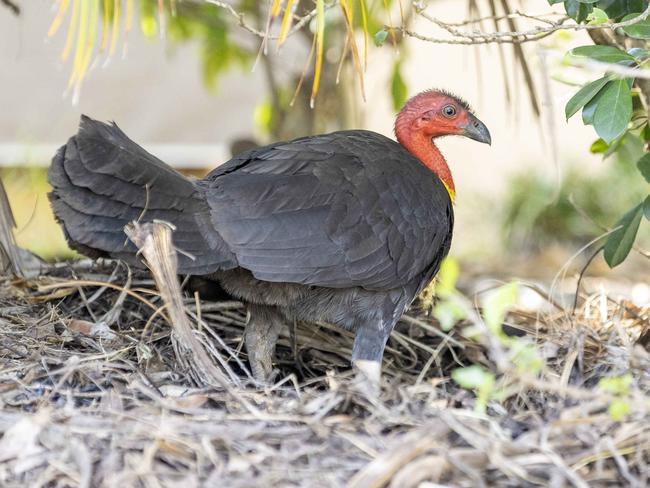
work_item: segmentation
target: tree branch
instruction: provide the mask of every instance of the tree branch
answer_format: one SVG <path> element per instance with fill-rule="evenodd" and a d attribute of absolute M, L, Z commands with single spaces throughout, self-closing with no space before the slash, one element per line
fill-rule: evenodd
<path fill-rule="evenodd" d="M 539 40 L 559 31 L 592 31 L 613 30 L 637 24 L 647 19 L 650 14 L 650 5 L 639 15 L 626 21 L 615 23 L 608 23 L 596 25 L 582 24 L 566 24 L 568 17 L 563 17 L 556 21 L 534 18 L 546 25 L 520 31 L 499 31 L 487 32 L 462 30 L 455 27 L 459 25 L 442 21 L 432 16 L 425 11 L 420 2 L 414 2 L 414 8 L 418 15 L 446 31 L 454 37 L 450 38 L 438 38 L 424 35 L 407 29 L 403 26 L 394 28 L 409 36 L 425 41 L 434 43 L 470 45 L 476 44 L 505 43 L 517 44 Z M 506 20 L 517 17 L 530 18 L 533 16 L 518 13 L 505 15 Z"/>

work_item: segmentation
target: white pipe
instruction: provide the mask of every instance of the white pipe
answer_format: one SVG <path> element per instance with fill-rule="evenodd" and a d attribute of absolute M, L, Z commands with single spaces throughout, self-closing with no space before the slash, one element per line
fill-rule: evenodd
<path fill-rule="evenodd" d="M 226 144 L 154 144 L 142 145 L 145 149 L 172 167 L 182 169 L 210 169 L 227 161 L 230 157 L 230 151 Z M 54 144 L 0 143 L 0 167 L 15 166 L 19 167 L 40 166 L 49 166 L 51 159 L 60 145 Z"/>

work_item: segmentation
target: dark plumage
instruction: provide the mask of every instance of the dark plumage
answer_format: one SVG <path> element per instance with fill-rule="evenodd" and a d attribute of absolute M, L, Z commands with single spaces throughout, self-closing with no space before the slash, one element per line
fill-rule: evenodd
<path fill-rule="evenodd" d="M 134 245 L 125 240 L 123 227 L 131 221 L 165 220 L 175 225 L 174 242 L 179 250 L 179 273 L 206 277 L 219 282 L 228 292 L 248 303 L 251 314 L 245 337 L 254 376 L 261 381 L 270 378 L 274 346 L 282 324 L 295 319 L 331 322 L 356 332 L 352 358 L 359 366 L 366 361 L 379 364 L 388 335 L 407 306 L 432 278 L 450 247 L 453 224 L 452 202 L 444 184 L 431 171 L 425 162 L 410 153 L 405 146 L 372 131 L 344 131 L 272 144 L 240 154 L 197 182 L 184 177 L 134 143 L 117 127 L 82 117 L 79 131 L 56 153 L 48 176 L 53 187 L 49 200 L 71 246 L 86 255 L 116 257 L 136 266 L 140 265 Z M 451 95 L 439 93 L 438 97 L 456 100 Z M 458 101 L 459 111 L 466 107 Z"/>

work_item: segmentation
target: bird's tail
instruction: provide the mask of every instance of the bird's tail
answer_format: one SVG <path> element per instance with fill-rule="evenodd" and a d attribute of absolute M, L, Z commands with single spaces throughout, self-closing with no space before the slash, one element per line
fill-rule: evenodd
<path fill-rule="evenodd" d="M 224 243 L 212 226 L 209 207 L 202 189 L 132 141 L 114 124 L 107 124 L 82 116 L 78 133 L 59 149 L 53 159 L 49 172 L 49 181 L 53 188 L 49 196 L 55 214 L 71 247 L 91 257 L 114 257 L 137 265 L 136 248 L 126 237 L 123 229 L 130 222 L 160 220 L 175 225 L 174 244 L 179 250 L 179 272 L 183 274 L 208 274 L 218 269 L 232 267 L 231 256 Z"/>

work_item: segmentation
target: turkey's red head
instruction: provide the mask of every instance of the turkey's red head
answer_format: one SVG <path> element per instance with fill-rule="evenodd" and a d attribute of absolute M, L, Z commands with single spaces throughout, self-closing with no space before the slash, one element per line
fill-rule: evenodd
<path fill-rule="evenodd" d="M 397 116 L 395 130 L 399 141 L 407 133 L 418 133 L 429 138 L 434 138 L 449 135 L 461 135 L 483 143 L 491 144 L 491 137 L 488 129 L 472 112 L 468 104 L 461 99 L 447 92 L 439 90 L 429 90 L 421 93 L 411 98 Z"/>
<path fill-rule="evenodd" d="M 472 112 L 467 103 L 455 96 L 447 92 L 439 90 L 432 90 L 420 93 L 409 100 L 397 116 L 395 124 L 395 133 L 399 143 L 441 179 L 453 200 L 455 196 L 455 187 L 451 172 L 444 158 L 434 143 L 435 138 L 447 135 L 461 135 L 483 143 L 491 144 L 491 137 L 488 129 Z"/>

